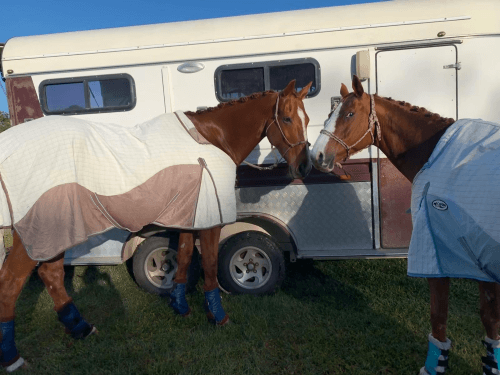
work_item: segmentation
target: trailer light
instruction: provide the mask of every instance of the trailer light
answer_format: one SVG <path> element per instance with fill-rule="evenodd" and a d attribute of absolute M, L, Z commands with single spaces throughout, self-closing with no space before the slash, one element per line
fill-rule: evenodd
<path fill-rule="evenodd" d="M 178 66 L 177 70 L 180 72 L 187 73 L 194 73 L 203 70 L 205 66 L 204 65 L 204 64 L 196 62 L 191 62 L 193 63 L 185 63 L 179 66 Z"/>
<path fill-rule="evenodd" d="M 439 32 L 438 32 L 437 36 L 439 37 L 443 37 L 447 34 L 443 31 Z"/>

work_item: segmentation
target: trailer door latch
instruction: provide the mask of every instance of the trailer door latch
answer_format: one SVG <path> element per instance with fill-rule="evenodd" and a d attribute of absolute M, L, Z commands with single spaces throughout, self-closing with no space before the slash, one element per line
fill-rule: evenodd
<path fill-rule="evenodd" d="M 443 69 L 455 69 L 460 70 L 461 68 L 461 63 L 459 62 L 455 64 L 445 65 L 444 64 Z"/>

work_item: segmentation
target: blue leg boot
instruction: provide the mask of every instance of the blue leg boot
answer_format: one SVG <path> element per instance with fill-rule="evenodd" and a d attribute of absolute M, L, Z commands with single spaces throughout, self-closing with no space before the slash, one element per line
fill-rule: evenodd
<path fill-rule="evenodd" d="M 184 317 L 188 317 L 191 313 L 191 309 L 190 309 L 186 299 L 186 283 L 180 283 L 175 286 L 174 290 L 170 293 L 171 300 L 170 305 L 176 313 Z"/>
<path fill-rule="evenodd" d="M 70 334 L 75 339 L 83 339 L 97 331 L 95 327 L 85 321 L 74 304 L 72 302 L 68 304 L 57 313 L 60 322 L 63 323 L 66 329 L 66 333 Z"/>
<path fill-rule="evenodd" d="M 15 345 L 15 335 L 14 320 L 7 322 L 0 322 L 1 333 L 2 335 L 2 339 L 0 343 L 0 361 L 1 365 L 5 368 L 8 373 L 12 372 L 16 370 L 24 364 L 24 359 L 19 356 L 17 349 Z"/>
<path fill-rule="evenodd" d="M 500 354 L 500 340 L 493 340 L 486 337 L 484 341 L 482 341 L 485 347 L 486 347 L 487 353 L 486 357 L 482 357 L 483 369 L 483 375 L 487 375 L 500 374 L 499 368 Z"/>
<path fill-rule="evenodd" d="M 448 356 L 449 350 L 451 346 L 451 341 L 447 338 L 446 342 L 441 342 L 436 339 L 429 333 L 429 343 L 427 357 L 424 367 L 422 367 L 419 374 L 422 375 L 434 375 L 445 374 L 448 367 Z"/>
<path fill-rule="evenodd" d="M 225 312 L 221 304 L 221 299 L 220 295 L 219 288 L 216 288 L 210 291 L 205 292 L 205 298 L 204 307 L 207 314 L 207 317 L 210 322 L 220 326 L 226 325 L 229 321 L 229 318 Z"/>

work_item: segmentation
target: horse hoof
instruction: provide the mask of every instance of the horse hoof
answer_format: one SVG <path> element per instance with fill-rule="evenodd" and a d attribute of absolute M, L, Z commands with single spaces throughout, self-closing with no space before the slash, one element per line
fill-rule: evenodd
<path fill-rule="evenodd" d="M 224 326 L 230 323 L 230 321 L 228 315 L 226 314 L 222 320 L 218 322 L 216 320 L 213 314 L 209 312 L 207 314 L 207 318 L 209 322 L 210 323 L 220 327 Z"/>
<path fill-rule="evenodd" d="M 188 312 L 183 313 L 176 309 L 177 308 L 172 307 L 173 311 L 174 309 L 175 314 L 181 316 L 179 317 L 185 318 L 189 317 L 191 315 L 192 311 L 189 307 L 187 311 Z"/>

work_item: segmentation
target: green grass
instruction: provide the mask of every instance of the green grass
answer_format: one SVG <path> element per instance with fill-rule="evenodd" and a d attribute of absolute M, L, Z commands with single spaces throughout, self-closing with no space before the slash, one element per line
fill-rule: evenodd
<path fill-rule="evenodd" d="M 207 324 L 202 307 L 203 296 L 200 282 L 197 293 L 187 296 L 194 314 L 186 319 L 173 315 L 166 300 L 143 292 L 132 281 L 124 265 L 113 267 L 79 267 L 67 269 L 66 285 L 81 313 L 99 329 L 99 334 L 82 341 L 75 341 L 65 334 L 52 309 L 52 302 L 37 275 L 31 277 L 18 301 L 16 322 L 17 346 L 30 367 L 23 373 L 36 374 L 250 374 L 416 374 L 424 362 L 427 348 L 427 336 L 430 331 L 428 290 L 426 280 L 406 277 L 406 260 L 352 260 L 348 261 L 299 262 L 290 265 L 284 285 L 275 295 L 262 297 L 223 295 L 223 304 L 233 323 L 221 329 Z M 475 282 L 454 279 L 451 284 L 449 335 L 454 344 L 450 354 L 451 374 L 481 374 L 482 339 L 484 335 L 478 313 L 478 289 Z"/>

